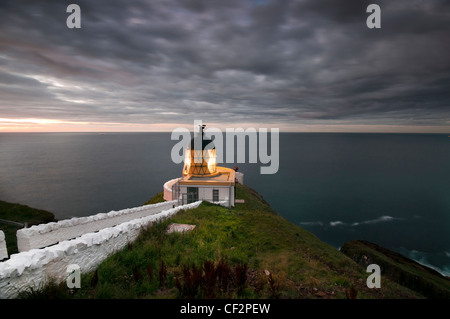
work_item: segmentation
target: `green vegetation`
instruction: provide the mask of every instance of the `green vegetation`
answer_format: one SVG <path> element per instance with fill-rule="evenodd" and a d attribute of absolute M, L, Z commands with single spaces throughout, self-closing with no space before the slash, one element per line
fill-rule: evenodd
<path fill-rule="evenodd" d="M 39 291 L 31 291 L 21 296 L 28 298 L 136 298 L 298 298 L 419 298 L 423 296 L 382 277 L 382 289 L 369 289 L 366 285 L 367 274 L 364 268 L 331 246 L 324 243 L 312 234 L 289 222 L 273 211 L 259 194 L 244 185 L 237 185 L 237 198 L 244 199 L 245 203 L 230 209 L 204 202 L 196 209 L 181 212 L 169 219 L 148 227 L 133 244 L 106 259 L 95 272 L 82 275 L 81 289 L 69 290 L 64 283 L 58 285 L 52 284 Z M 183 223 L 196 225 L 195 229 L 186 233 L 165 233 L 169 223 Z M 158 200 L 159 194 L 153 200 Z"/>
<path fill-rule="evenodd" d="M 53 214 L 47 211 L 31 208 L 24 205 L 16 204 L 0 201 L 0 219 L 16 222 L 30 226 L 55 221 Z M 5 223 L 0 223 L 0 228 L 5 234 L 5 238 L 9 255 L 13 254 L 18 252 L 17 248 L 16 231 L 22 227 Z"/>

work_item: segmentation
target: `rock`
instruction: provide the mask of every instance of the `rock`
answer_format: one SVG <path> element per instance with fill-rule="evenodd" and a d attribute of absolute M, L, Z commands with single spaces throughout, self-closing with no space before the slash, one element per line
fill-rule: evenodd
<path fill-rule="evenodd" d="M 179 224 L 173 223 L 169 225 L 167 229 L 167 233 L 178 232 L 185 232 L 193 230 L 196 226 L 196 225 L 183 224 Z"/>

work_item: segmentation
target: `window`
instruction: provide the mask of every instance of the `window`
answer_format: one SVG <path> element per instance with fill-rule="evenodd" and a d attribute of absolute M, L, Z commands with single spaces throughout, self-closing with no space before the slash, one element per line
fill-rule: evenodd
<path fill-rule="evenodd" d="M 219 190 L 217 189 L 213 189 L 213 202 L 218 202 L 219 200 Z"/>

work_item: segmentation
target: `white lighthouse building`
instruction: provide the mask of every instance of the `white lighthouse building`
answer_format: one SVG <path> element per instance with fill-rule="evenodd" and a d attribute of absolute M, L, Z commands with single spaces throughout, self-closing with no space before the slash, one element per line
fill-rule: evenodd
<path fill-rule="evenodd" d="M 205 138 L 203 130 L 205 125 L 200 127 L 200 133 L 192 139 L 185 152 L 185 162 L 182 173 L 182 177 L 171 180 L 164 184 L 164 199 L 168 201 L 173 200 L 178 200 L 180 205 L 202 200 L 216 203 L 220 202 L 229 207 L 234 206 L 235 200 L 235 186 L 237 176 L 242 184 L 243 178 L 243 174 L 237 172 L 233 169 L 217 166 L 216 157 L 216 150 L 212 140 Z"/>

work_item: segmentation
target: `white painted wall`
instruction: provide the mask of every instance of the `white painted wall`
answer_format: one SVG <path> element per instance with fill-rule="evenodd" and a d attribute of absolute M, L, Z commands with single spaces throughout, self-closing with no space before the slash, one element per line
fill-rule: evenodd
<path fill-rule="evenodd" d="M 218 189 L 219 191 L 219 201 L 221 202 L 226 201 L 228 206 L 228 202 L 231 198 L 231 205 L 234 206 L 234 187 L 232 186 L 230 191 L 230 186 L 217 186 L 197 185 L 193 185 L 189 187 L 198 187 L 199 199 L 201 200 L 210 201 L 210 203 L 213 199 L 213 189 Z M 179 188 L 181 193 L 186 193 L 187 195 L 187 186 L 183 185 Z"/>
<path fill-rule="evenodd" d="M 181 179 L 182 178 L 174 178 L 176 179 L 172 179 L 168 181 L 164 184 L 164 189 L 168 191 L 168 192 L 172 192 L 172 185 L 177 182 L 177 181 Z"/>
<path fill-rule="evenodd" d="M 177 181 L 181 179 L 182 178 L 176 178 L 166 182 L 163 187 L 163 196 L 164 200 L 169 201 L 173 200 L 173 194 L 172 190 L 173 186 Z"/>
<path fill-rule="evenodd" d="M 105 259 L 112 254 L 122 249 L 137 238 L 142 228 L 158 220 L 172 216 L 181 210 L 199 207 L 201 200 L 194 203 L 173 208 L 152 215 L 131 220 L 116 226 L 103 229 L 95 233 L 89 233 L 75 239 L 63 241 L 55 245 L 41 249 L 35 249 L 11 255 L 10 259 L 0 263 L 0 298 L 16 298 L 19 292 L 30 287 L 36 289 L 42 285 L 51 278 L 61 281 L 66 279 L 67 267 L 71 264 L 77 264 L 80 268 L 82 273 L 93 271 Z"/>
<path fill-rule="evenodd" d="M 101 230 L 101 229 L 114 226 L 138 218 L 158 213 L 164 210 L 171 208 L 178 203 L 176 201 L 171 201 L 142 206 L 118 211 L 112 211 L 108 213 L 103 213 L 85 217 L 75 218 L 44 224 L 36 225 L 29 228 L 24 228 L 17 231 L 17 243 L 19 252 L 27 251 L 31 249 L 46 247 L 62 241 L 78 237 L 85 234 Z"/>
<path fill-rule="evenodd" d="M 7 258 L 8 258 L 8 256 L 6 244 L 4 232 L 0 230 L 0 260 Z"/>

